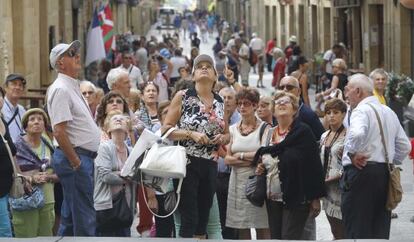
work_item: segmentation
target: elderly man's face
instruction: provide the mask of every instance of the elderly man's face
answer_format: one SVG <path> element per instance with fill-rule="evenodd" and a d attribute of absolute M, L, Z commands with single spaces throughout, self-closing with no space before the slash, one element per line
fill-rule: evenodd
<path fill-rule="evenodd" d="M 226 111 L 230 112 L 232 114 L 235 110 L 237 106 L 235 95 L 236 94 L 228 91 L 223 91 L 225 92 L 221 92 L 220 94 L 222 97 L 224 101 Z"/>
<path fill-rule="evenodd" d="M 288 92 L 298 97 L 300 96 L 300 90 L 299 85 L 294 79 L 290 78 L 282 78 L 280 84 L 278 88 L 281 90 Z"/>
<path fill-rule="evenodd" d="M 357 87 L 352 83 L 348 83 L 348 84 L 345 88 L 345 96 L 348 102 L 352 109 L 356 107 L 361 100 L 360 96 L 362 91 L 361 89 Z"/>
<path fill-rule="evenodd" d="M 22 80 L 18 79 L 8 82 L 5 88 L 6 94 L 6 96 L 8 99 L 19 100 L 24 93 L 24 87 L 25 87 Z"/>
<path fill-rule="evenodd" d="M 65 52 L 60 58 L 58 62 L 59 68 L 61 72 L 66 74 L 74 78 L 78 78 L 79 73 L 82 67 L 80 57 L 79 50 L 78 50 L 74 48 L 71 48 Z"/>
<path fill-rule="evenodd" d="M 115 91 L 117 91 L 125 98 L 129 97 L 129 95 L 131 87 L 131 82 L 127 74 L 122 74 L 118 79 L 113 85 L 112 89 Z"/>

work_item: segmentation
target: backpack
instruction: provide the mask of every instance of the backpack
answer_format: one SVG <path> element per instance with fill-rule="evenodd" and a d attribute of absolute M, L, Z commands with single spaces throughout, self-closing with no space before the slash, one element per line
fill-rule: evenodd
<path fill-rule="evenodd" d="M 249 47 L 249 60 L 248 58 L 249 63 L 251 66 L 255 66 L 258 61 L 258 57 L 256 53 L 255 53 L 251 47 Z"/>

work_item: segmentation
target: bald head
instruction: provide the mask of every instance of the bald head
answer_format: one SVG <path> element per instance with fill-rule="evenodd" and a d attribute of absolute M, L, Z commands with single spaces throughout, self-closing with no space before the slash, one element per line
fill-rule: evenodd
<path fill-rule="evenodd" d="M 299 97 L 301 92 L 299 83 L 298 79 L 292 76 L 285 76 L 280 80 L 279 89 L 290 93 L 298 97 Z"/>

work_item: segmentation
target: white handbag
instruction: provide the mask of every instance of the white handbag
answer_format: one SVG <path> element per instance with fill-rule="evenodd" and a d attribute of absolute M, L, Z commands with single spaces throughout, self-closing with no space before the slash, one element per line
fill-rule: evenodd
<path fill-rule="evenodd" d="M 170 146 L 166 145 L 163 141 L 176 129 L 171 127 L 158 142 L 155 142 L 147 152 L 143 161 L 139 168 L 143 173 L 159 177 L 178 178 L 184 178 L 186 175 L 186 171 L 187 159 L 186 152 L 184 147 L 178 145 Z"/>

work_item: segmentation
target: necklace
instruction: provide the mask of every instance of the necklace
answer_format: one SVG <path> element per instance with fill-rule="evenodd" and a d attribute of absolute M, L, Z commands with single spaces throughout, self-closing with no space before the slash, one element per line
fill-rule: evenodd
<path fill-rule="evenodd" d="M 283 137 L 285 137 L 289 131 L 291 129 L 289 128 L 285 131 L 284 132 L 280 132 L 280 129 L 278 125 L 276 128 L 278 136 Z"/>
<path fill-rule="evenodd" d="M 327 141 L 331 134 L 331 132 L 332 130 L 329 131 L 324 142 L 325 147 L 324 148 L 324 153 L 323 170 L 325 178 L 328 178 L 329 176 L 328 169 L 331 165 L 332 154 L 331 153 L 331 149 L 333 145 L 337 140 L 342 133 L 344 129 L 344 127 L 342 124 L 341 126 L 336 132 L 335 130 L 334 136 L 331 141 L 329 145 L 327 145 Z"/>
<path fill-rule="evenodd" d="M 255 119 L 255 122 L 253 127 L 250 127 L 243 129 L 242 123 L 244 122 L 242 121 L 240 122 L 239 127 L 240 133 L 242 136 L 246 136 L 250 134 L 256 129 L 257 125 L 257 119 Z"/>

